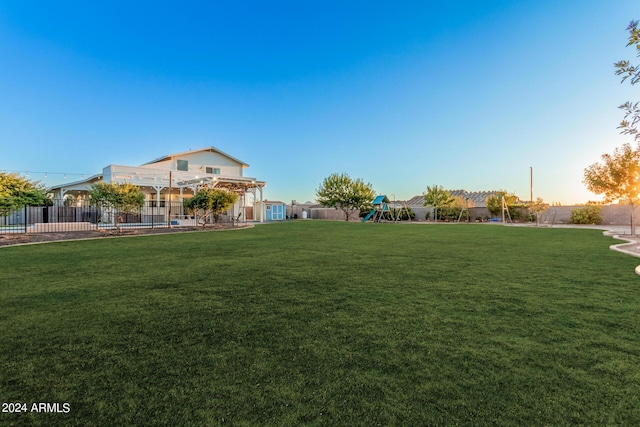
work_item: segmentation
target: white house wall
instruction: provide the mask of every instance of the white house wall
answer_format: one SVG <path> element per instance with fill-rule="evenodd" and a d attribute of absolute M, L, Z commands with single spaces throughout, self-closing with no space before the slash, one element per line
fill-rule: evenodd
<path fill-rule="evenodd" d="M 156 169 L 116 165 L 109 165 L 103 169 L 103 180 L 108 183 L 116 182 L 121 183 L 127 182 L 139 186 L 155 186 L 162 185 L 169 186 L 169 171 Z M 178 174 L 174 175 L 174 179 L 179 178 Z M 189 178 L 190 179 L 194 176 L 190 173 Z"/>
<path fill-rule="evenodd" d="M 195 153 L 182 155 L 175 158 L 140 166 L 143 168 L 169 170 L 177 171 L 177 160 L 184 160 L 188 161 L 188 172 L 196 174 L 199 173 L 204 174 L 206 171 L 206 167 L 220 168 L 220 175 L 242 177 L 243 175 L 243 166 L 237 162 L 227 157 L 214 152 L 199 152 Z"/>

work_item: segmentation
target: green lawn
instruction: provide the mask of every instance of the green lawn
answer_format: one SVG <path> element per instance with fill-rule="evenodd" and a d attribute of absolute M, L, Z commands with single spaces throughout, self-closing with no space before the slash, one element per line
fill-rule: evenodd
<path fill-rule="evenodd" d="M 0 425 L 151 425 L 186 426 L 219 425 L 417 425 L 640 425 L 640 278 L 633 271 L 640 260 L 607 249 L 615 241 L 594 230 L 524 228 L 493 225 L 404 225 L 303 221 L 259 226 L 245 230 L 57 243 L 0 249 L 0 402 L 70 403 L 70 413 L 0 413 Z"/>

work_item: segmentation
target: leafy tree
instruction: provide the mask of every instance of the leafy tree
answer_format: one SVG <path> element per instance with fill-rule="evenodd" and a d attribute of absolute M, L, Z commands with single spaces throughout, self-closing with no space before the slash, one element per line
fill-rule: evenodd
<path fill-rule="evenodd" d="M 538 197 L 536 201 L 532 202 L 527 206 L 530 213 L 535 217 L 536 225 L 540 224 L 539 223 L 539 217 L 541 213 L 545 212 L 548 208 L 548 204 L 544 202 L 542 198 Z"/>
<path fill-rule="evenodd" d="M 429 206 L 427 205 L 433 206 L 434 210 L 434 220 L 437 221 L 438 219 L 438 209 L 450 206 L 455 202 L 455 198 L 451 196 L 450 192 L 436 185 L 432 187 L 427 185 L 427 191 L 423 193 L 424 201 L 423 206 Z"/>
<path fill-rule="evenodd" d="M 499 195 L 491 195 L 485 199 L 485 202 L 487 209 L 492 216 L 492 217 L 496 217 L 500 215 L 502 210 L 502 204 L 501 199 Z"/>
<path fill-rule="evenodd" d="M 324 179 L 321 185 L 316 191 L 317 202 L 324 206 L 342 210 L 345 214 L 345 221 L 348 221 L 352 213 L 358 210 L 362 211 L 371 209 L 373 199 L 375 198 L 375 193 L 370 183 L 366 183 L 361 179 L 352 179 L 345 173 L 335 173 Z"/>
<path fill-rule="evenodd" d="M 458 196 L 451 196 L 452 200 L 447 206 L 443 206 L 439 209 L 437 213 L 437 217 L 439 220 L 450 221 L 456 221 L 460 218 L 463 211 L 467 207 L 467 202 L 464 197 Z M 468 222 L 468 214 L 465 218 Z"/>
<path fill-rule="evenodd" d="M 91 186 L 89 190 L 89 197 L 90 203 L 94 204 L 104 209 L 108 209 L 114 212 L 114 225 L 120 232 L 121 230 L 119 223 L 123 222 L 126 215 L 140 213 L 144 203 L 145 197 L 138 186 L 127 183 L 109 183 L 101 182 Z"/>
<path fill-rule="evenodd" d="M 640 148 L 633 149 L 629 143 L 615 149 L 613 154 L 602 154 L 602 163 L 595 163 L 585 169 L 583 182 L 589 190 L 596 194 L 603 194 L 605 202 L 609 203 L 618 200 L 628 203 L 630 207 L 631 229 L 631 234 L 635 235 L 634 213 L 636 205 L 640 199 Z"/>
<path fill-rule="evenodd" d="M 474 207 L 474 201 L 466 197 L 460 196 L 453 196 L 454 200 L 452 204 L 457 207 L 461 208 L 469 208 Z"/>
<path fill-rule="evenodd" d="M 6 173 L 0 172 L 0 215 L 6 215 L 12 211 L 19 209 L 26 206 L 52 205 L 51 201 L 47 196 L 46 188 L 38 182 L 33 182 L 14 173 Z"/>
<path fill-rule="evenodd" d="M 415 220 L 415 214 L 411 209 L 411 208 L 407 206 L 405 207 L 394 207 L 390 208 L 390 215 L 394 218 L 398 218 L 399 216 L 399 220 L 404 221 Z"/>
<path fill-rule="evenodd" d="M 593 205 L 589 205 L 582 208 L 572 210 L 571 214 L 570 223 L 575 224 L 597 224 L 601 223 L 603 219 L 601 215 L 601 206 Z"/>
<path fill-rule="evenodd" d="M 638 125 L 640 122 L 640 107 L 638 102 L 633 103 L 628 101 L 618 107 L 626 113 L 618 128 L 622 129 L 620 133 L 633 135 L 636 141 L 640 141 L 640 134 L 638 130 Z M 615 63 L 616 75 L 622 76 L 621 83 L 629 79 L 630 84 L 634 85 L 640 81 L 640 65 L 633 65 L 627 60 L 622 60 Z M 627 28 L 629 35 L 627 46 L 634 46 L 636 50 L 636 56 L 640 58 L 640 34 L 639 21 L 632 21 Z"/>
<path fill-rule="evenodd" d="M 460 216 L 462 212 L 462 207 L 455 205 L 441 207 L 438 213 L 438 219 L 450 222 L 453 221 L 457 221 Z M 465 220 L 467 219 L 465 216 Z"/>
<path fill-rule="evenodd" d="M 450 209 L 452 208 L 455 216 L 454 220 L 458 220 L 460 218 L 464 218 L 467 222 L 470 220 L 469 213 L 469 208 L 474 207 L 474 202 L 467 197 L 459 196 L 454 196 L 454 200 L 452 204 Z M 467 208 L 466 214 L 461 217 L 461 213 Z"/>
<path fill-rule="evenodd" d="M 200 211 L 199 220 L 204 228 L 208 223 L 210 217 L 213 217 L 214 224 L 218 223 L 222 214 L 233 206 L 238 199 L 238 194 L 221 188 L 210 188 L 206 187 L 198 190 L 192 198 L 184 200 L 183 204 L 188 211 Z"/>
<path fill-rule="evenodd" d="M 514 220 L 520 217 L 521 213 L 518 208 L 522 206 L 517 196 L 504 190 L 500 190 L 485 200 L 486 206 L 491 215 L 496 216 L 501 216 L 503 207 L 502 200 L 503 198 L 506 203 L 507 208 L 510 218 Z"/>

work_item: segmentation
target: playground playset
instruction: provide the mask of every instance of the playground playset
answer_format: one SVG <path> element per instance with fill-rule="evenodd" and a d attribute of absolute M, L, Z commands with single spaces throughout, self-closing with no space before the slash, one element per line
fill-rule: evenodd
<path fill-rule="evenodd" d="M 370 219 L 374 222 L 389 221 L 400 221 L 403 211 L 405 212 L 407 217 L 411 220 L 409 209 L 405 203 L 401 203 L 391 202 L 386 195 L 378 195 L 373 201 L 373 208 L 362 220 L 363 223 Z"/>

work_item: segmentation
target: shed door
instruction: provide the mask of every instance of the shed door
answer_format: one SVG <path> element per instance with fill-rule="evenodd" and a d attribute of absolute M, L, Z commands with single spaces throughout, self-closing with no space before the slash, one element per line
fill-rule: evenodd
<path fill-rule="evenodd" d="M 275 220 L 283 220 L 284 218 L 284 206 L 282 205 L 273 205 L 272 212 L 272 219 Z"/>

